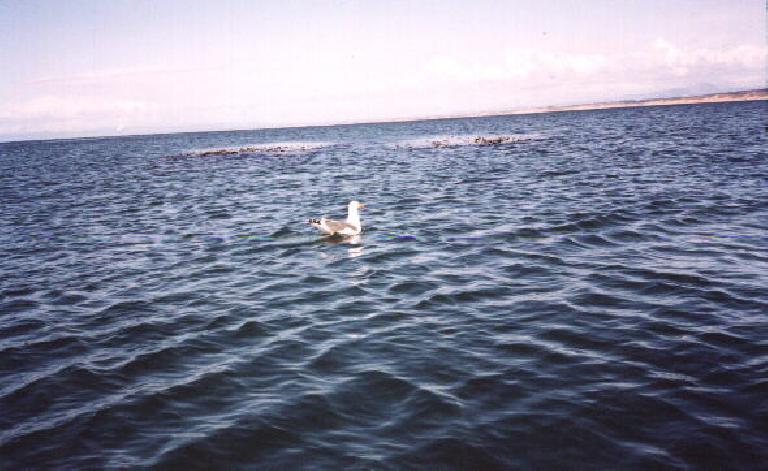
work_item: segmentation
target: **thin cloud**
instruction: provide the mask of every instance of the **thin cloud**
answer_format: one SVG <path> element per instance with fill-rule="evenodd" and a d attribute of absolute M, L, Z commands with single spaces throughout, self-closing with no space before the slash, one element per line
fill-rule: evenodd
<path fill-rule="evenodd" d="M 148 78 L 152 79 L 161 76 L 195 73 L 205 71 L 217 70 L 215 67 L 176 67 L 154 66 L 143 66 L 141 67 L 119 68 L 114 68 L 89 71 L 77 74 L 57 76 L 43 76 L 35 78 L 28 82 L 32 85 L 61 84 L 85 84 L 97 82 L 100 83 L 112 81 L 134 80 Z"/>

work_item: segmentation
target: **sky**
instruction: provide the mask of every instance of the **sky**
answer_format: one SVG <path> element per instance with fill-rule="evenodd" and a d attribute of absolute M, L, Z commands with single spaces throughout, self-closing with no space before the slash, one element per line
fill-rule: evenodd
<path fill-rule="evenodd" d="M 341 0 L 327 1 L 149 0 L 0 0 L 0 139 L 135 134 L 196 130 L 242 129 L 398 119 L 500 111 L 537 106 L 762 88 L 766 86 L 766 8 L 764 0 L 441 0 L 437 1 Z"/>

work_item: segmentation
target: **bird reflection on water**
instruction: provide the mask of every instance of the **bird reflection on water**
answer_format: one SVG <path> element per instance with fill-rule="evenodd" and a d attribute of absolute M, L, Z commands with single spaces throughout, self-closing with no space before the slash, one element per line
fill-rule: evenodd
<path fill-rule="evenodd" d="M 348 249 L 348 254 L 352 257 L 357 257 L 363 254 L 362 236 L 358 234 L 357 235 L 348 236 L 334 235 L 323 237 L 322 241 L 331 245 L 338 245 L 342 244 L 351 245 Z"/>

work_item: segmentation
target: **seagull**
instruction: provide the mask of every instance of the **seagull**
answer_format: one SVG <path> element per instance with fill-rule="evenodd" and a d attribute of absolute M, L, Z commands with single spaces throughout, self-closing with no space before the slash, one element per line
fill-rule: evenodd
<path fill-rule="evenodd" d="M 341 221 L 330 219 L 323 217 L 319 219 L 309 219 L 309 224 L 319 229 L 326 234 L 331 235 L 352 236 L 360 234 L 362 230 L 359 211 L 366 206 L 353 199 L 348 205 L 348 215 L 346 221 Z"/>

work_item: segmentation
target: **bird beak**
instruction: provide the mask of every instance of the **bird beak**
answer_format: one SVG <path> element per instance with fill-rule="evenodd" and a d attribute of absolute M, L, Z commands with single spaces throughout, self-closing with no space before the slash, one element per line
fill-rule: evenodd
<path fill-rule="evenodd" d="M 365 204 L 359 203 L 358 208 L 361 209 L 365 208 L 366 207 Z"/>

